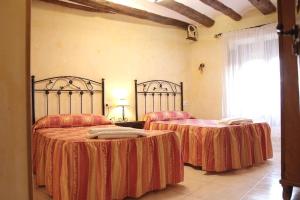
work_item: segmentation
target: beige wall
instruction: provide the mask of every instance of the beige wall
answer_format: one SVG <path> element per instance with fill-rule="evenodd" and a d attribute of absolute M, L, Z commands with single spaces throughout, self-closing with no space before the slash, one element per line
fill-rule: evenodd
<path fill-rule="evenodd" d="M 193 112 L 195 116 L 210 119 L 218 119 L 222 117 L 222 104 L 223 74 L 224 66 L 226 66 L 226 47 L 222 38 L 217 39 L 213 37 L 215 34 L 227 32 L 268 23 L 276 22 L 277 18 L 276 14 L 264 16 L 256 10 L 253 10 L 244 15 L 242 20 L 238 22 L 232 20 L 225 16 L 217 17 L 215 25 L 211 28 L 199 28 L 199 40 L 191 45 L 189 50 L 190 56 L 189 60 L 188 75 L 189 79 L 187 81 L 186 87 L 190 88 L 188 95 L 189 105 L 188 110 Z M 200 63 L 205 63 L 205 68 L 202 74 L 198 69 Z"/>
<path fill-rule="evenodd" d="M 34 1 L 32 12 L 32 72 L 38 79 L 50 76 L 68 74 L 83 76 L 94 79 L 106 78 L 107 94 L 106 103 L 115 104 L 117 90 L 121 90 L 129 100 L 129 118 L 134 119 L 134 109 L 133 80 L 137 78 L 141 80 L 158 79 L 163 79 L 177 82 L 184 81 L 185 103 L 185 109 L 197 117 L 213 119 L 222 118 L 222 87 L 223 71 L 226 64 L 225 47 L 222 38 L 215 40 L 214 35 L 218 33 L 232 31 L 276 21 L 276 14 L 264 16 L 256 10 L 252 10 L 244 15 L 242 20 L 238 22 L 232 20 L 226 16 L 222 15 L 216 18 L 216 24 L 211 28 L 199 27 L 199 41 L 192 42 L 185 39 L 186 35 L 185 31 L 170 27 L 163 26 L 128 17 L 116 15 L 93 14 Z M 198 69 L 199 64 L 203 62 L 206 66 L 202 74 Z"/>
<path fill-rule="evenodd" d="M 133 80 L 138 79 L 142 81 L 153 79 L 163 79 L 177 82 L 181 81 L 185 81 L 185 75 L 188 64 L 188 56 L 190 43 L 185 39 L 186 35 L 185 31 L 171 27 L 162 26 L 153 23 L 149 24 L 144 24 L 142 20 L 121 16 L 123 20 L 119 20 L 109 19 L 110 15 L 100 14 L 95 14 L 61 7 L 41 2 L 34 1 L 32 8 L 32 49 L 31 53 L 32 65 L 32 73 L 38 79 L 58 75 L 72 75 L 81 76 L 93 79 L 106 78 L 106 103 L 114 104 L 116 100 L 118 92 L 129 99 L 130 109 L 129 107 L 128 118 L 134 119 L 134 89 Z"/>
<path fill-rule="evenodd" d="M 27 140 L 30 133 L 28 124 L 29 104 L 28 93 L 29 95 L 27 80 L 29 73 L 29 65 L 27 65 L 26 48 L 26 0 L 5 0 L 0 2 L 0 25 L 1 29 L 0 34 L 0 67 L 1 71 L 0 76 L 0 92 L 1 96 L 0 105 L 0 136 L 1 140 L 0 147 L 0 199 L 11 200 L 24 200 L 29 199 L 28 166 L 28 147 Z"/>
<path fill-rule="evenodd" d="M 190 57 L 188 71 L 188 76 L 189 78 L 186 83 L 186 88 L 189 88 L 187 99 L 189 100 L 189 106 L 188 111 L 192 111 L 195 116 L 200 118 L 213 119 L 218 119 L 222 114 L 222 107 L 221 103 L 222 95 L 222 71 L 225 59 L 225 55 L 223 45 L 220 41 L 213 38 L 200 39 L 197 43 L 196 43 L 191 46 L 190 51 Z M 202 72 L 198 70 L 199 64 L 204 62 L 205 66 Z"/>

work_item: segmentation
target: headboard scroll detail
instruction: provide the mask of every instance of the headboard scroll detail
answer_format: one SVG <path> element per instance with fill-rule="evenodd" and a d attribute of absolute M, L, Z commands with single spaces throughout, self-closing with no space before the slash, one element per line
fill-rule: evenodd
<path fill-rule="evenodd" d="M 180 84 L 164 80 L 152 80 L 138 83 L 137 80 L 134 81 L 135 85 L 135 104 L 136 116 L 136 120 L 138 120 L 138 96 L 140 95 L 144 96 L 144 104 L 145 106 L 144 111 L 146 114 L 147 110 L 147 96 L 151 96 L 152 102 L 152 111 L 156 110 L 155 109 L 155 96 L 158 96 L 159 102 L 159 106 L 160 112 L 162 109 L 162 98 L 165 97 L 166 99 L 167 106 L 167 110 L 171 110 L 169 106 L 170 104 L 169 100 L 173 97 L 173 110 L 177 109 L 176 108 L 176 96 L 180 96 L 180 108 L 183 112 L 183 84 L 181 81 Z"/>
<path fill-rule="evenodd" d="M 46 100 L 46 116 L 49 112 L 49 94 L 56 94 L 58 101 L 58 114 L 61 114 L 61 96 L 64 94 L 68 95 L 69 103 L 69 113 L 72 114 L 72 95 L 76 93 L 80 95 L 80 108 L 81 114 L 83 111 L 83 95 L 87 94 L 90 95 L 90 101 L 91 109 L 90 113 L 93 113 L 93 97 L 95 93 L 101 93 L 102 99 L 102 103 L 101 107 L 103 116 L 105 113 L 105 105 L 104 98 L 105 100 L 104 91 L 105 87 L 104 82 L 104 78 L 99 82 L 89 79 L 81 77 L 73 76 L 60 76 L 48 78 L 36 81 L 34 76 L 31 77 L 32 97 L 32 123 L 35 123 L 35 93 L 44 93 Z"/>

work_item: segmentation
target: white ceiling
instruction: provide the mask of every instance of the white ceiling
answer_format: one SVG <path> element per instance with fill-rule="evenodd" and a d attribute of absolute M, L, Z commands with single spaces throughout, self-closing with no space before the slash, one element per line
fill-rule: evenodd
<path fill-rule="evenodd" d="M 109 0 L 109 1 L 128 6 L 148 11 L 157 14 L 164 16 L 181 20 L 190 23 L 197 24 L 197 23 L 190 19 L 176 12 L 154 3 L 155 0 Z M 204 4 L 199 0 L 176 0 L 176 1 L 186 5 L 196 10 L 201 13 L 206 15 L 212 18 L 213 19 L 217 16 L 223 14 L 214 9 Z M 257 9 L 247 0 L 218 0 L 227 6 L 231 8 L 241 15 L 245 14 L 248 10 Z M 276 7 L 277 3 L 277 0 L 272 0 L 273 3 Z"/>

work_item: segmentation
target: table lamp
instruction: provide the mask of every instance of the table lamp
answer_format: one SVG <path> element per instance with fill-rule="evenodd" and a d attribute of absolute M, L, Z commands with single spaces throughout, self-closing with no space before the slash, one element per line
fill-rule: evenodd
<path fill-rule="evenodd" d="M 122 108 L 122 121 L 125 121 L 126 120 L 125 115 L 125 106 L 126 106 L 130 105 L 128 104 L 128 100 L 123 98 L 122 98 L 118 100 L 117 106 L 123 107 Z"/>

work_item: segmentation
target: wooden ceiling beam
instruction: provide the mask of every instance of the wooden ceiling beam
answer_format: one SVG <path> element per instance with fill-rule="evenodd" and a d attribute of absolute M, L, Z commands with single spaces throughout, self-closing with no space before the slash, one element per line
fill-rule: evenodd
<path fill-rule="evenodd" d="M 81 10 L 91 12 L 100 12 L 109 13 L 110 11 L 111 10 L 103 9 L 97 9 L 89 6 L 78 4 L 72 3 L 72 2 L 57 0 L 39 0 L 41 1 L 54 4 L 69 8 Z"/>
<path fill-rule="evenodd" d="M 228 16 L 234 20 L 238 21 L 242 19 L 241 15 L 237 13 L 237 12 L 225 5 L 221 2 L 217 0 L 199 0 L 203 3 L 223 13 L 223 14 Z"/>
<path fill-rule="evenodd" d="M 265 15 L 270 14 L 276 12 L 276 8 L 274 4 L 269 0 L 248 0 L 251 4 L 257 8 L 261 13 Z"/>
<path fill-rule="evenodd" d="M 182 29 L 186 29 L 188 27 L 189 23 L 175 19 L 163 16 L 143 10 L 119 4 L 116 3 L 103 0 L 74 0 L 69 0 L 71 1 L 79 3 L 90 6 L 94 8 L 102 8 L 111 9 L 111 11 L 116 13 L 130 16 L 135 17 L 141 19 L 148 20 L 162 24 L 167 25 L 175 26 Z"/>
<path fill-rule="evenodd" d="M 107 10 L 110 12 L 108 13 L 117 13 L 117 11 L 109 7 L 101 5 L 95 1 L 93 0 L 69 0 L 69 1 L 77 3 L 83 5 L 91 7 L 96 9 Z"/>
<path fill-rule="evenodd" d="M 161 5 L 167 8 L 177 12 L 207 27 L 210 27 L 214 25 L 214 20 L 203 14 L 181 3 L 177 2 L 173 0 L 161 0 L 163 1 L 158 1 L 157 4 Z"/>

